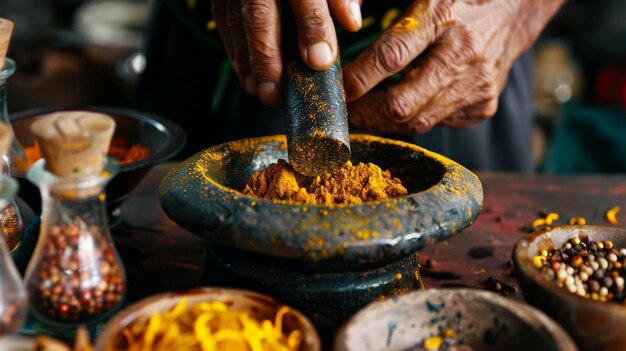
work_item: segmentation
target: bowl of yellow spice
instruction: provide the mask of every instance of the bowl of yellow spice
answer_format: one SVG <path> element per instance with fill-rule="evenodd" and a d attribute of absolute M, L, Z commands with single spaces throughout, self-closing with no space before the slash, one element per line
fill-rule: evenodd
<path fill-rule="evenodd" d="M 269 297 L 249 291 L 223 288 L 204 288 L 180 293 L 166 293 L 148 298 L 126 308 L 109 321 L 98 338 L 95 346 L 97 351 L 129 351 L 152 350 L 158 351 L 203 350 L 228 351 L 253 350 L 264 351 L 320 351 L 320 342 L 317 333 L 310 321 L 296 310 L 281 304 Z"/>

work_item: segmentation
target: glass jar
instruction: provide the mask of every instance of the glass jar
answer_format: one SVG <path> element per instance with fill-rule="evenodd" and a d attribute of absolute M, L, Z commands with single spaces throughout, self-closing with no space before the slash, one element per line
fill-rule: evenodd
<path fill-rule="evenodd" d="M 88 324 L 107 317 L 119 307 L 125 295 L 126 285 L 124 268 L 114 246 L 108 229 L 105 209 L 106 199 L 104 188 L 106 184 L 119 170 L 119 164 L 109 156 L 104 171 L 99 175 L 72 179 L 58 177 L 44 169 L 44 160 L 37 161 L 29 170 L 27 176 L 29 180 L 39 186 L 42 199 L 42 220 L 39 239 L 33 256 L 27 270 L 26 279 L 26 287 L 29 294 L 31 310 L 37 317 L 52 324 Z"/>
<path fill-rule="evenodd" d="M 22 217 L 18 207 L 13 198 L 10 203 L 3 208 L 1 224 L 5 235 L 9 251 L 16 249 L 19 244 L 24 228 Z M 4 156 L 4 160 L 2 168 L 2 174 L 18 177 L 24 177 L 28 168 L 28 161 L 25 152 L 23 148 L 16 138 L 13 138 L 9 151 Z M 11 128 L 8 112 L 7 99 L 7 80 L 15 73 L 16 66 L 13 60 L 6 58 L 4 65 L 0 70 L 0 121 L 5 123 Z"/>
<path fill-rule="evenodd" d="M 20 329 L 26 318 L 28 297 L 18 272 L 10 256 L 5 240 L 0 237 L 0 278 L 0 336 L 15 333 Z M 9 205 L 17 189 L 17 183 L 12 179 L 6 176 L 0 176 L 0 209 Z"/>

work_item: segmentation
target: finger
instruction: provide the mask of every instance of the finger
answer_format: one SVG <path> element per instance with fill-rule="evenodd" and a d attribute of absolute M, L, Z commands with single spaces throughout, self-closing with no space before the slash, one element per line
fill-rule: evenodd
<path fill-rule="evenodd" d="M 256 91 L 257 87 L 251 73 L 249 65 L 249 58 L 247 40 L 245 31 L 242 20 L 241 0 L 227 0 L 227 29 L 230 33 L 231 38 L 233 45 L 233 56 L 232 61 L 234 70 L 239 77 L 240 83 L 249 94 L 256 95 Z"/>
<path fill-rule="evenodd" d="M 231 36 L 230 32 L 227 28 L 227 0 L 214 0 L 212 3 L 212 13 L 219 33 L 222 39 L 228 58 L 232 61 L 234 60 L 233 45 Z"/>
<path fill-rule="evenodd" d="M 498 105 L 498 99 L 494 97 L 487 100 L 453 113 L 450 117 L 444 119 L 438 125 L 451 128 L 469 128 L 486 119 L 493 117 L 497 111 Z"/>
<path fill-rule="evenodd" d="M 373 91 L 358 99 L 349 103 L 349 106 L 365 105 L 364 109 L 358 109 L 358 113 L 348 114 L 353 122 L 362 126 L 370 125 L 375 126 L 392 123 L 398 124 L 406 122 L 415 117 L 434 95 L 445 89 L 458 75 L 460 71 L 467 69 L 467 65 L 454 65 L 450 67 L 448 62 L 444 62 L 441 58 L 446 56 L 446 51 L 456 49 L 444 42 L 439 42 L 424 53 L 424 58 L 418 63 L 418 67 L 407 71 L 402 78 L 386 88 L 384 98 L 378 99 L 374 97 L 382 93 L 377 90 Z"/>
<path fill-rule="evenodd" d="M 242 14 L 243 22 L 247 37 L 247 41 L 251 74 L 254 79 L 259 97 L 264 104 L 272 106 L 277 105 L 280 101 L 280 92 L 279 85 L 282 68 L 282 59 L 280 47 L 281 43 L 280 27 L 278 7 L 275 0 L 242 0 Z"/>
<path fill-rule="evenodd" d="M 415 117 L 406 123 L 406 130 L 412 134 L 419 134 L 425 132 L 449 118 L 452 118 L 443 125 L 461 128 L 472 126 L 494 114 L 492 101 L 496 101 L 495 109 L 497 106 L 497 93 L 495 84 L 486 68 L 486 65 L 481 63 L 469 70 L 455 82 L 435 96 Z M 479 110 L 473 111 L 468 108 L 477 105 L 483 106 L 490 109 L 477 114 Z"/>
<path fill-rule="evenodd" d="M 410 92 L 417 91 L 418 87 L 422 84 L 420 80 L 405 80 L 394 85 L 385 90 L 374 90 L 358 100 L 348 104 L 348 109 L 350 121 L 357 126 L 381 131 L 392 130 L 397 133 L 408 134 L 420 134 L 429 130 L 445 118 L 465 108 L 493 98 L 497 98 L 497 93 L 488 64 L 479 62 L 458 76 L 449 86 L 442 89 L 425 104 L 418 109 L 408 108 L 402 112 L 403 118 L 390 118 L 387 107 L 390 101 L 397 101 L 391 105 L 412 107 L 412 101 L 401 100 L 411 96 Z M 478 113 L 471 116 L 479 117 Z"/>
<path fill-rule="evenodd" d="M 389 29 L 371 46 L 358 56 L 354 62 L 346 66 L 343 71 L 345 88 L 348 101 L 352 101 L 364 95 L 375 86 L 388 77 L 400 71 L 410 63 L 435 40 L 435 26 L 429 23 L 433 21 L 425 17 L 422 7 L 421 2 L 417 1 L 410 6 L 393 26 Z"/>
<path fill-rule="evenodd" d="M 357 32 L 362 26 L 361 0 L 328 0 L 328 2 L 332 16 L 347 30 L 351 32 Z"/>
<path fill-rule="evenodd" d="M 375 89 L 370 92 L 365 96 L 347 105 L 349 120 L 352 125 L 365 129 L 381 132 L 395 134 L 406 134 L 404 123 L 392 123 L 385 117 L 380 114 L 374 112 L 376 107 L 384 103 L 388 97 L 387 93 L 383 90 Z"/>
<path fill-rule="evenodd" d="M 324 70 L 331 66 L 335 61 L 337 52 L 337 44 L 334 26 L 330 16 L 328 5 L 326 0 L 290 0 L 291 5 L 298 33 L 298 43 L 302 59 L 306 65 L 315 70 Z"/>

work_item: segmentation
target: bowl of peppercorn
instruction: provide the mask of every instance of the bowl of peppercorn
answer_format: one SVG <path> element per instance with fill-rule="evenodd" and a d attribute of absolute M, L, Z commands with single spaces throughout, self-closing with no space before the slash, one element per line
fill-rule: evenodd
<path fill-rule="evenodd" d="M 626 276 L 626 230 L 622 228 L 589 226 L 556 226 L 532 234 L 516 243 L 513 253 L 514 267 L 525 298 L 529 303 L 543 310 L 563 326 L 573 338 L 581 350 L 613 350 L 622 349 L 626 343 L 626 295 L 624 289 L 624 280 Z"/>
<path fill-rule="evenodd" d="M 561 327 L 541 312 L 530 306 L 512 300 L 491 292 L 471 289 L 429 289 L 375 302 L 362 309 L 343 326 L 335 338 L 334 351 L 410 350 L 421 351 L 522 350 L 578 350 L 573 342 Z"/>
<path fill-rule="evenodd" d="M 23 146 L 26 165 L 21 168 L 26 168 L 42 156 L 31 132 L 31 125 L 40 116 L 61 111 L 84 110 L 103 113 L 112 117 L 116 123 L 116 127 L 109 151 L 109 155 L 116 159 L 120 164 L 120 171 L 107 187 L 107 206 L 110 224 L 121 220 L 121 213 L 119 207 L 127 198 L 152 167 L 175 156 L 184 146 L 186 142 L 186 135 L 182 128 L 172 121 L 158 116 L 143 112 L 120 108 L 98 107 L 52 107 L 28 110 L 11 115 L 11 124 L 17 140 Z M 19 195 L 35 212 L 39 213 L 41 206 L 39 190 L 33 185 L 20 175 L 20 171 L 14 168 L 13 172 L 20 183 L 20 191 Z"/>

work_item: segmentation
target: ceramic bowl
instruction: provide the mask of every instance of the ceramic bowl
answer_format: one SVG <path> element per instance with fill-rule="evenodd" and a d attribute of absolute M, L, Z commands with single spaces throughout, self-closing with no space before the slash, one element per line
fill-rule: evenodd
<path fill-rule="evenodd" d="M 313 262 L 319 267 L 329 261 L 340 261 L 343 268 L 351 264 L 362 269 L 364 264 L 396 260 L 420 249 L 427 243 L 446 239 L 471 224 L 480 211 L 483 199 L 482 186 L 478 178 L 468 170 L 445 157 L 408 143 L 366 135 L 351 135 L 351 162 L 370 162 L 390 171 L 396 177 L 400 178 L 409 191 L 407 196 L 357 205 L 333 206 L 313 206 L 293 204 L 249 197 L 239 192 L 253 173 L 280 159 L 287 159 L 287 144 L 284 135 L 235 141 L 215 146 L 200 152 L 175 167 L 165 176 L 160 185 L 161 203 L 167 215 L 180 225 L 210 242 L 245 251 L 268 255 L 273 257 Z"/>
<path fill-rule="evenodd" d="M 372 303 L 360 311 L 345 324 L 335 338 L 334 351 L 419 350 L 422 342 L 428 338 L 439 334 L 445 329 L 453 330 L 459 342 L 477 351 L 488 350 L 524 351 L 528 350 L 557 351 L 571 351 L 577 349 L 572 341 L 560 327 L 541 312 L 529 306 L 487 291 L 464 289 L 430 289 Z"/>
<path fill-rule="evenodd" d="M 626 229 L 611 227 L 583 226 L 562 226 L 536 232 L 519 241 L 514 248 L 513 255 L 514 268 L 526 300 L 544 311 L 565 328 L 576 342 L 581 350 L 611 350 L 624 349 L 626 341 L 626 305 L 621 304 L 595 301 L 579 296 L 559 287 L 551 280 L 542 274 L 532 263 L 532 257 L 536 255 L 542 250 L 548 250 L 561 247 L 566 241 L 583 233 L 587 235 L 591 241 L 600 241 L 612 240 L 616 248 L 626 247 Z"/>
<path fill-rule="evenodd" d="M 282 305 L 270 297 L 249 291 L 243 290 L 220 288 L 203 288 L 184 292 L 178 292 L 166 293 L 147 298 L 126 308 L 117 314 L 107 323 L 96 341 L 95 347 L 97 351 L 105 351 L 114 346 L 121 330 L 139 318 L 147 318 L 156 313 L 162 313 L 171 309 L 183 298 L 188 299 L 189 305 L 202 302 L 222 301 L 233 310 L 250 310 L 252 318 L 273 320 L 277 312 Z M 319 351 L 321 347 L 319 337 L 313 325 L 306 317 L 296 310 L 292 309 L 283 319 L 283 331 L 287 333 L 297 328 L 303 332 L 303 340 L 299 351 Z"/>
<path fill-rule="evenodd" d="M 183 147 L 186 142 L 186 135 L 182 128 L 168 119 L 142 112 L 125 109 L 98 107 L 58 107 L 29 110 L 17 113 L 11 115 L 11 123 L 18 141 L 25 147 L 32 146 L 34 142 L 34 138 L 31 132 L 31 125 L 40 115 L 66 110 L 86 110 L 104 113 L 114 118 L 117 123 L 114 138 L 125 138 L 130 145 L 138 143 L 150 150 L 150 154 L 147 158 L 121 166 L 119 173 L 107 187 L 107 206 L 110 213 L 117 215 L 116 211 L 123 201 L 127 199 L 131 192 L 139 183 L 153 166 L 174 157 Z M 27 181 L 20 181 L 20 195 L 35 212 L 40 212 L 40 199 L 38 189 Z"/>

